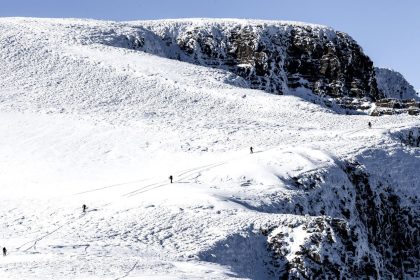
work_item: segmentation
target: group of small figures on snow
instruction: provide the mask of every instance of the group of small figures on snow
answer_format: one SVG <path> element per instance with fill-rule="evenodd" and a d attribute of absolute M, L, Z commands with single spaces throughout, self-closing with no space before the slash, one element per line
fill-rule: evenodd
<path fill-rule="evenodd" d="M 408 141 L 410 145 L 416 145 L 418 148 L 420 144 L 420 135 L 415 139 L 412 131 L 410 131 L 408 137 Z M 82 208 L 82 212 L 85 213 L 86 213 L 87 209 L 87 205 L 83 203 Z M 7 255 L 7 251 L 6 247 L 3 247 L 2 252 L 3 250 L 3 256 L 5 256 Z M 254 153 L 254 149 L 252 146 L 248 149 L 250 150 L 250 154 L 252 154 Z M 173 182 L 173 175 L 170 175 L 169 178 L 171 185 Z M 370 122 L 368 122 L 368 127 L 371 128 L 372 128 L 372 123 Z"/>

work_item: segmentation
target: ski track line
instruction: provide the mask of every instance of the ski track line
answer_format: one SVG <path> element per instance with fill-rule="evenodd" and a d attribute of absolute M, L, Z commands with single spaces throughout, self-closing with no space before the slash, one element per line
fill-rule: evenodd
<path fill-rule="evenodd" d="M 78 217 L 74 217 L 74 218 L 69 220 L 65 223 L 62 224 L 53 230 L 44 234 L 44 235 L 33 240 L 27 242 L 23 244 L 16 248 L 18 252 L 24 246 L 29 243 L 33 243 L 31 246 L 23 250 L 23 252 L 26 252 L 32 248 L 36 248 L 36 244 L 40 241 L 56 232 L 62 228 L 67 225 L 69 225 L 76 221 L 81 219 L 86 216 L 86 215 L 83 215 L 83 214 Z"/>
<path fill-rule="evenodd" d="M 198 166 L 200 167 L 195 167 L 179 171 L 182 173 L 178 173 L 179 178 L 180 177 L 189 173 L 194 172 L 202 172 L 221 165 L 225 164 L 229 161 L 226 161 L 213 163 L 206 165 Z M 157 177 L 152 177 L 150 178 L 142 179 L 128 182 L 115 184 L 89 190 L 73 194 L 74 195 L 79 195 L 102 190 L 110 188 L 117 187 L 124 185 L 128 185 L 145 181 L 150 180 Z M 164 181 L 159 181 L 161 182 L 154 183 L 133 191 L 124 194 L 121 196 L 130 197 L 138 193 L 143 193 L 145 188 L 154 186 L 158 184 L 163 184 L 151 189 L 159 187 L 164 185 Z M 257 151 L 254 153 L 262 153 L 278 148 L 278 146 L 275 146 L 262 151 Z M 241 156 L 235 157 L 228 160 L 231 160 L 240 158 L 245 156 Z M 188 177 L 183 177 L 174 182 L 178 182 L 181 180 L 188 178 Z M 111 202 L 105 205 L 107 206 L 111 204 Z"/>
<path fill-rule="evenodd" d="M 175 182 L 174 180 L 175 183 L 187 179 L 191 176 L 196 174 L 197 173 L 209 170 L 216 167 L 226 164 L 226 162 L 220 162 L 222 163 L 217 163 L 208 165 L 204 167 L 198 168 L 196 168 L 190 171 L 181 173 L 182 174 Z M 170 184 L 165 182 L 167 181 L 165 181 L 160 182 L 148 185 L 128 193 L 124 194 L 123 196 L 127 197 L 131 197 L 136 195 L 142 193 L 167 185 L 169 185 Z"/>
<path fill-rule="evenodd" d="M 128 185 L 136 183 L 138 183 L 153 179 L 154 178 L 145 178 L 147 179 L 142 179 L 128 182 L 120 183 L 106 186 L 93 189 L 81 192 L 79 192 L 72 195 L 79 195 L 88 193 L 102 190 L 110 188 L 117 187 L 124 185 Z"/>
<path fill-rule="evenodd" d="M 182 180 L 186 179 L 190 176 L 200 172 L 206 171 L 219 166 L 226 164 L 230 160 L 238 159 L 244 157 L 244 155 L 240 155 L 242 156 L 235 157 L 225 161 L 213 163 L 196 167 L 191 168 L 181 171 L 178 174 L 179 179 L 173 182 L 179 182 Z M 131 197 L 136 195 L 142 193 L 167 185 L 166 181 L 161 181 L 154 183 L 150 184 L 122 195 L 124 197 Z M 100 190 L 105 189 L 111 187 L 120 186 L 126 184 L 131 184 L 129 183 L 122 183 L 120 184 L 116 184 L 106 187 L 95 189 Z M 275 146 L 259 152 L 262 153 L 278 148 L 278 146 Z M 133 181 L 136 182 L 145 181 L 149 179 L 143 179 L 145 180 Z M 111 202 L 106 205 L 107 206 L 113 203 Z M 148 178 L 151 179 L 153 178 Z M 94 191 L 96 190 L 91 190 Z"/>
<path fill-rule="evenodd" d="M 123 194 L 123 196 L 130 197 L 134 195 L 139 192 L 143 192 L 146 188 L 156 186 L 154 185 L 158 185 L 158 187 L 168 184 L 166 180 L 164 181 L 162 181 L 151 184 L 148 185 L 135 190 L 125 194 Z M 219 163 L 214 163 L 207 165 L 188 169 L 178 174 L 178 176 L 182 176 L 186 174 L 188 174 L 192 172 L 199 172 L 204 171 L 200 169 L 206 168 L 213 167 L 218 164 L 221 164 Z M 182 177 L 175 181 L 175 182 L 179 182 L 179 181 L 187 178 L 189 176 L 187 175 L 186 177 Z"/>
<path fill-rule="evenodd" d="M 80 228 L 81 226 L 82 228 L 92 221 L 93 220 L 88 220 L 82 224 L 80 224 Z M 64 235 L 63 234 L 63 238 L 64 238 L 71 234 L 73 232 L 70 232 Z"/>
<path fill-rule="evenodd" d="M 238 159 L 244 157 L 244 155 L 240 155 L 242 156 L 235 157 L 230 159 L 226 161 L 218 162 L 207 165 L 201 166 L 196 168 L 192 168 L 177 175 L 181 177 L 181 178 L 173 182 L 181 182 L 181 181 L 189 178 L 189 177 L 201 172 L 210 170 L 213 168 L 224 165 L 225 164 L 230 160 Z M 146 192 L 165 186 L 170 184 L 168 183 L 161 182 L 161 185 L 156 185 L 160 183 L 157 183 L 148 185 L 136 190 L 129 193 L 124 194 L 123 196 L 130 197 Z M 275 146 L 260 152 L 261 153 L 277 148 L 279 146 Z M 149 187 L 153 187 L 149 189 L 148 190 Z"/>
<path fill-rule="evenodd" d="M 186 174 L 196 171 L 200 172 L 200 169 L 205 168 L 210 168 L 214 165 L 215 165 L 219 164 L 223 162 L 219 162 L 215 162 L 217 163 L 212 163 L 210 164 L 197 167 L 191 168 L 187 170 L 181 171 L 181 173 L 178 173 L 179 178 L 180 177 Z M 226 161 L 224 161 L 223 163 L 226 163 Z"/>
<path fill-rule="evenodd" d="M 76 193 L 72 195 L 79 195 L 97 191 L 99 191 L 110 188 L 117 187 L 124 185 L 129 185 L 146 181 L 150 180 L 157 177 L 151 177 L 149 178 L 136 180 L 128 182 L 114 184 L 106 186 L 93 189 Z M 212 164 L 200 166 L 201 167 L 195 167 L 184 170 L 181 170 L 182 173 L 179 173 L 178 176 L 181 176 L 192 171 L 205 167 L 207 167 L 218 163 L 212 163 Z"/>
<path fill-rule="evenodd" d="M 165 184 L 158 185 L 153 187 L 149 189 L 144 188 L 135 192 L 136 193 L 131 194 L 127 196 L 125 196 L 129 198 L 137 195 L 143 193 L 159 188 L 169 185 L 168 183 L 163 183 Z"/>
<path fill-rule="evenodd" d="M 131 269 L 126 272 L 125 275 L 124 275 L 121 277 L 116 278 L 113 280 L 118 280 L 128 277 L 131 272 L 136 268 L 139 262 L 140 261 L 136 261 L 135 263 L 131 268 Z"/>
<path fill-rule="evenodd" d="M 126 197 L 130 197 L 136 194 L 136 193 L 141 191 L 149 187 L 152 187 L 160 184 L 163 185 L 168 184 L 164 182 L 167 182 L 165 181 L 161 181 L 159 182 L 153 183 L 142 187 L 127 193 L 126 193 L 121 196 Z"/>
<path fill-rule="evenodd" d="M 337 135 L 343 136 L 344 135 L 351 135 L 360 131 L 367 130 L 383 129 L 387 129 L 390 133 L 391 131 L 392 130 L 404 128 L 407 128 L 407 126 L 403 125 L 405 126 L 388 127 L 382 127 L 384 126 L 379 127 L 365 128 L 353 129 L 342 133 Z"/>

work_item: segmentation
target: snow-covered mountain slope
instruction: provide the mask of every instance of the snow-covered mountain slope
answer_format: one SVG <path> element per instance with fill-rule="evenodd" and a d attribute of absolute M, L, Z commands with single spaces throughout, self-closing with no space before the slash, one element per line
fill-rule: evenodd
<path fill-rule="evenodd" d="M 168 59 L 165 44 L 159 45 L 152 30 L 153 23 L 123 23 L 69 19 L 0 19 L 0 208 L 0 245 L 8 248 L 8 255 L 0 259 L 0 279 L 226 279 L 233 278 L 262 279 L 345 278 L 349 279 L 419 277 L 419 190 L 420 150 L 416 141 L 420 135 L 420 118 L 406 114 L 377 117 L 362 115 L 340 115 L 295 96 L 275 95 L 249 88 L 246 79 L 228 69 Z M 126 34 L 129 39 L 133 31 L 144 32 L 144 48 L 155 53 L 120 47 Z M 227 26 L 234 25 L 234 20 L 214 22 Z M 155 31 L 165 26 L 165 22 L 155 22 Z M 292 24 L 300 28 L 321 28 L 316 26 Z M 88 206 L 86 213 L 82 213 L 82 203 Z M 169 182 L 168 175 L 173 175 L 174 183 Z M 172 30 L 175 20 L 166 26 Z M 248 153 L 251 145 L 255 153 Z"/>
<path fill-rule="evenodd" d="M 414 90 L 413 86 L 398 72 L 390 69 L 382 68 L 375 68 L 376 79 L 379 91 L 381 91 L 384 96 L 388 98 L 405 99 L 413 99 L 420 100 L 418 93 Z"/>
<path fill-rule="evenodd" d="M 121 24 L 113 23 L 94 26 L 90 24 L 89 28 L 81 28 L 81 22 L 74 22 L 66 28 L 69 44 L 75 40 L 83 44 L 95 43 L 143 51 L 151 54 L 229 71 L 234 74 L 233 84 L 264 90 L 276 94 L 283 94 L 293 92 L 298 88 L 306 88 L 321 96 L 344 97 L 342 96 L 363 97 L 374 100 L 382 97 L 377 90 L 375 76 L 372 62 L 363 52 L 360 46 L 348 35 L 324 26 L 289 22 L 238 20 L 215 20 L 194 19 L 190 20 L 172 20 L 133 22 Z M 59 24 L 55 24 L 54 28 L 60 29 Z"/>

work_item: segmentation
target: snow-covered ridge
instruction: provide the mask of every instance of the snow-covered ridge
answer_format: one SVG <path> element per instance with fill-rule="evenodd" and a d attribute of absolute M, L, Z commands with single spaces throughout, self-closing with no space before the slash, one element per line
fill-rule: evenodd
<path fill-rule="evenodd" d="M 306 70 L 312 73 L 299 73 L 298 69 L 291 69 L 283 62 L 274 60 L 276 69 L 269 70 L 271 61 L 267 65 L 267 61 L 270 51 L 258 50 L 268 40 L 272 44 L 282 44 L 287 50 L 289 32 L 300 33 L 307 42 L 299 42 L 300 47 L 310 44 L 322 44 L 323 38 L 328 43 L 336 44 L 335 48 L 339 53 L 345 51 L 345 47 L 338 37 L 344 36 L 344 44 L 351 44 L 353 48 L 361 49 L 351 37 L 326 26 L 299 22 L 241 19 L 177 19 L 142 21 L 118 22 L 75 19 L 5 18 L 1 21 L 23 24 L 34 24 L 42 22 L 55 28 L 70 27 L 80 32 L 71 38 L 83 44 L 102 43 L 132 49 L 137 49 L 165 57 L 228 70 L 246 79 L 239 85 L 260 88 L 275 93 L 290 93 L 296 87 L 308 87 L 313 91 L 323 95 L 339 96 L 344 93 L 353 96 L 368 96 L 376 98 L 387 97 L 395 97 L 404 99 L 417 98 L 417 94 L 401 75 L 395 71 L 377 68 L 375 83 L 369 78 L 370 88 L 363 87 L 361 93 L 358 87 L 346 93 L 346 87 L 352 89 L 350 85 L 341 84 L 343 80 L 326 85 L 322 85 L 322 80 L 312 81 L 307 81 L 309 75 L 315 76 L 316 71 Z M 248 55 L 243 59 L 228 59 L 230 53 L 240 47 L 234 44 L 230 50 L 228 40 L 232 32 L 239 32 L 240 30 L 249 31 L 254 34 L 246 39 L 254 48 L 254 52 L 261 55 L 254 57 Z M 347 69 L 338 70 L 334 63 L 325 65 L 305 65 L 306 69 L 313 67 L 320 71 L 335 71 L 337 75 L 346 76 Z M 291 53 L 282 49 L 278 54 L 286 58 Z M 322 61 L 332 59 L 328 55 L 323 57 L 313 58 Z M 274 33 L 277 37 L 277 42 L 273 42 L 270 38 Z M 378 82 L 379 93 L 375 93 Z M 309 53 L 315 50 L 306 49 Z M 248 50 L 243 49 L 241 55 Z M 204 53 L 210 49 L 210 54 Z M 354 64 L 361 64 L 356 60 Z M 261 79 L 262 74 L 265 78 Z"/>
<path fill-rule="evenodd" d="M 413 99 L 420 100 L 419 93 L 415 91 L 412 85 L 404 78 L 402 74 L 396 71 L 391 69 L 381 68 L 375 68 L 376 80 L 377 80 L 378 88 L 383 94 L 386 98 L 407 99 Z"/>
<path fill-rule="evenodd" d="M 296 21 L 274 20 L 255 19 L 233 18 L 178 18 L 172 19 L 167 19 L 147 20 L 129 21 L 126 22 L 133 23 L 146 23 L 144 22 L 155 23 L 159 22 L 166 23 L 171 23 L 175 22 L 180 23 L 196 23 L 200 24 L 206 23 L 210 24 L 217 23 L 221 23 L 225 24 L 226 23 L 238 25 L 236 24 L 273 24 L 275 25 L 280 24 L 306 26 L 325 28 L 328 26 L 318 24 L 303 22 Z"/>
<path fill-rule="evenodd" d="M 130 25 L 145 26 L 188 26 L 195 27 L 212 26 L 216 25 L 223 26 L 232 27 L 240 25 L 247 26 L 274 26 L 278 27 L 285 26 L 292 27 L 290 26 L 302 27 L 306 27 L 320 30 L 321 29 L 330 31 L 333 33 L 335 32 L 333 28 L 323 25 L 296 21 L 274 20 L 266 20 L 246 19 L 224 18 L 184 18 L 180 19 L 171 19 L 151 20 L 131 21 L 127 21 Z"/>
<path fill-rule="evenodd" d="M 348 35 L 325 26 L 292 22 L 224 19 L 198 19 L 142 21 L 119 23 L 82 20 L 62 20 L 47 19 L 37 22 L 40 27 L 48 25 L 55 30 L 64 28 L 65 32 L 60 32 L 59 36 L 67 36 L 68 44 L 79 43 L 89 45 L 96 43 L 142 51 L 167 58 L 179 60 L 207 67 L 222 69 L 242 78 L 240 85 L 277 94 L 285 94 L 292 93 L 297 89 L 309 90 L 321 96 L 341 97 L 346 96 L 373 99 L 381 98 L 377 92 L 372 63 L 357 43 Z M 14 21 L 20 24 L 33 24 L 37 19 L 16 19 L 4 19 L 4 21 Z"/>

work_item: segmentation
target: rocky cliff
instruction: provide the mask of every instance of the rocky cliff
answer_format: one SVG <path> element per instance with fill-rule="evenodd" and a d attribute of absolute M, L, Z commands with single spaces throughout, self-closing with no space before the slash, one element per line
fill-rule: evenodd
<path fill-rule="evenodd" d="M 283 279 L 402 279 L 419 277 L 420 255 L 417 249 L 420 245 L 419 218 L 417 210 L 401 202 L 407 199 L 397 195 L 391 183 L 384 178 L 375 178 L 375 174 L 369 174 L 362 165 L 356 162 L 348 162 L 343 164 L 342 169 L 343 178 L 347 177 L 348 181 L 343 185 L 332 188 L 330 175 L 315 172 L 312 176 L 298 179 L 296 187 L 306 189 L 308 196 L 296 205 L 302 205 L 301 210 L 304 214 L 308 214 L 312 217 L 305 220 L 286 223 L 277 228 L 275 227 L 265 231 L 268 237 L 268 250 L 272 253 L 274 266 L 286 268 L 281 271 L 274 269 L 272 274 L 276 274 Z M 324 198 L 329 196 L 328 192 L 332 192 L 337 197 L 332 201 L 328 201 Z M 419 202 L 417 196 L 407 197 L 416 206 Z M 316 207 L 321 207 L 321 211 L 317 211 Z M 310 197 L 309 193 L 316 194 Z"/>
<path fill-rule="evenodd" d="M 291 92 L 299 88 L 306 88 L 318 95 L 333 97 L 364 97 L 370 100 L 376 100 L 384 96 L 377 89 L 375 74 L 372 61 L 364 54 L 362 48 L 349 35 L 324 26 L 290 22 L 235 20 L 171 20 L 167 21 L 159 21 L 139 22 L 132 28 L 121 33 L 117 36 L 114 34 L 102 42 L 108 44 L 144 51 L 162 56 L 229 71 L 243 79 L 241 85 L 255 89 L 259 89 L 276 94 L 283 94 Z"/>

